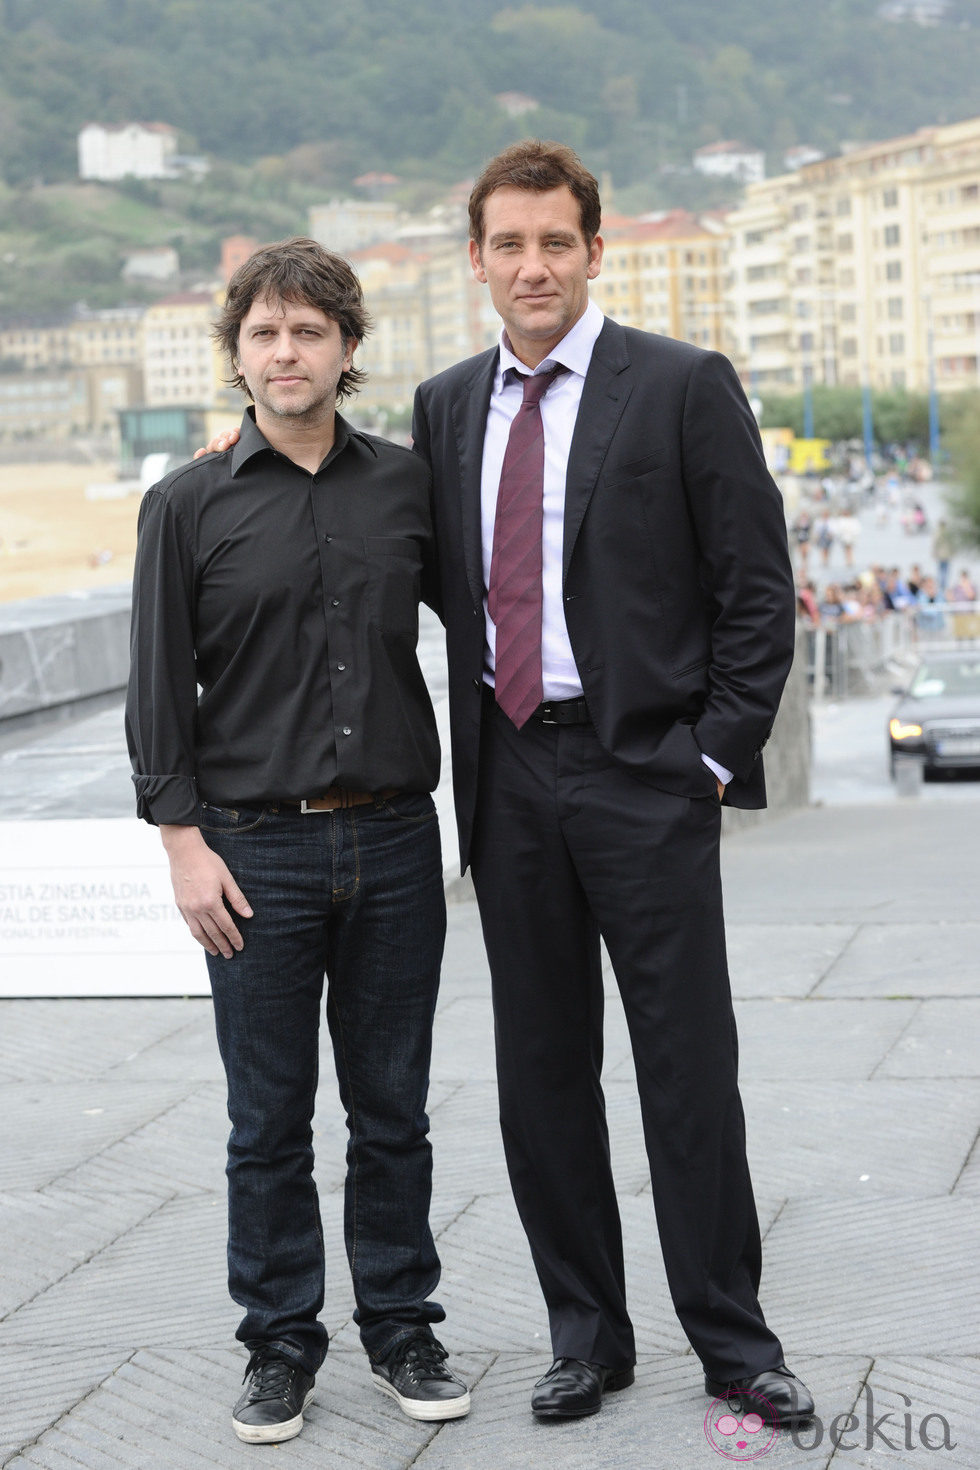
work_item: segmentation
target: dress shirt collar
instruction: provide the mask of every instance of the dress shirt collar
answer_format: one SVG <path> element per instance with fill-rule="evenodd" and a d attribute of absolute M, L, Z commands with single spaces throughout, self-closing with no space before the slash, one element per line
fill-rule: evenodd
<path fill-rule="evenodd" d="M 585 311 L 566 335 L 534 371 L 540 373 L 557 364 L 584 378 L 590 365 L 593 348 L 604 324 L 604 316 L 596 304 L 590 300 Z M 523 376 L 529 375 L 529 368 L 515 356 L 511 349 L 505 327 L 500 336 L 499 357 L 494 386 L 495 394 L 501 391 L 507 371 L 511 369 Z"/>
<path fill-rule="evenodd" d="M 256 424 L 254 406 L 250 405 L 245 411 L 240 428 L 240 437 L 232 452 L 231 470 L 233 476 L 237 475 L 241 468 L 257 454 L 263 451 L 276 452 Z M 324 461 L 324 465 L 339 455 L 350 441 L 354 440 L 368 448 L 376 458 L 377 451 L 369 438 L 353 429 L 338 412 L 335 416 L 335 439 L 332 449 Z"/>

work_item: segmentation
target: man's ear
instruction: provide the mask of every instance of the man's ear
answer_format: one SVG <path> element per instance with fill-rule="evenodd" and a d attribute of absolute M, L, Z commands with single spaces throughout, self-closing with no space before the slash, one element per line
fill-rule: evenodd
<path fill-rule="evenodd" d="M 487 284 L 487 277 L 481 259 L 480 248 L 477 242 L 471 238 L 469 242 L 469 257 L 472 271 L 474 276 L 477 281 L 483 284 Z"/>

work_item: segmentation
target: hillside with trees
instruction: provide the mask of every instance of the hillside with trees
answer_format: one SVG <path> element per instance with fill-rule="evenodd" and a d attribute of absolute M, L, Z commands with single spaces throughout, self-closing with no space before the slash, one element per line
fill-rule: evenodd
<path fill-rule="evenodd" d="M 501 5 L 492 0 L 340 0 L 319 7 L 301 0 L 58 0 L 0 0 L 0 317 L 61 310 L 79 300 L 98 308 L 121 300 L 120 267 L 127 251 L 140 245 L 173 244 L 185 272 L 213 271 L 221 236 L 242 232 L 266 239 L 306 229 L 308 204 L 354 190 L 354 181 L 372 169 L 396 175 L 395 197 L 406 207 L 424 208 L 508 142 L 530 133 L 572 142 L 603 180 L 605 200 L 626 213 L 678 205 L 696 209 L 734 202 L 738 186 L 693 173 L 691 155 L 701 145 L 727 137 L 766 151 L 769 172 L 780 172 L 785 149 L 805 143 L 825 151 L 976 114 L 980 68 L 980 0 L 946 0 L 941 25 L 886 20 L 882 0 L 603 0 L 589 7 L 566 0 Z M 207 155 L 211 170 L 205 181 L 126 182 L 116 187 L 77 182 L 76 134 L 89 122 L 166 122 L 179 130 L 181 152 Z M 149 299 L 153 289 L 130 283 L 126 300 Z"/>
<path fill-rule="evenodd" d="M 467 175 L 493 150 L 528 131 L 572 141 L 621 188 L 655 179 L 664 167 L 685 164 L 697 145 L 730 137 L 767 150 L 774 164 L 786 147 L 804 142 L 832 152 L 844 142 L 892 136 L 931 122 L 958 119 L 976 112 L 980 53 L 980 0 L 949 0 L 942 24 L 927 27 L 882 19 L 880 0 L 605 0 L 591 7 L 567 2 L 499 5 L 484 0 L 336 0 L 324 6 L 297 0 L 38 0 L 0 0 L 0 176 L 14 186 L 73 177 L 76 133 L 85 122 L 165 121 L 181 129 L 187 148 L 241 165 L 306 149 L 308 166 L 337 186 L 372 168 L 446 183 Z M 515 91 L 537 101 L 537 110 L 514 118 L 496 98 Z"/>

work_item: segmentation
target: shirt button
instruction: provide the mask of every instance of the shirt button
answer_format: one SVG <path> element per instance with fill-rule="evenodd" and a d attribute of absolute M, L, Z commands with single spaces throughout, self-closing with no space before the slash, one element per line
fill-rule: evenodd
<path fill-rule="evenodd" d="M 338 671 L 346 671 L 346 664 L 342 663 L 338 663 L 336 667 Z"/>
<path fill-rule="evenodd" d="M 352 729 L 348 726 L 344 726 L 342 729 L 342 734 L 345 736 L 350 736 L 352 733 Z"/>
<path fill-rule="evenodd" d="M 329 535 L 324 535 L 324 541 L 327 543 L 331 543 L 333 538 Z"/>
<path fill-rule="evenodd" d="M 335 608 L 340 605 L 340 600 L 335 598 L 331 602 L 331 606 Z"/>

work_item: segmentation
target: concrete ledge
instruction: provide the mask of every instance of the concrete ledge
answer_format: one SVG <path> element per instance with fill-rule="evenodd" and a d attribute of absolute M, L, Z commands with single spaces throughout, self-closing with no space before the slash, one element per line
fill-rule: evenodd
<path fill-rule="evenodd" d="M 129 663 L 130 588 L 128 584 L 117 587 L 0 605 L 0 719 L 34 712 L 125 687 Z"/>
<path fill-rule="evenodd" d="M 765 765 L 768 807 L 759 811 L 739 810 L 727 807 L 723 809 L 723 834 L 752 827 L 774 815 L 782 815 L 808 806 L 810 801 L 811 734 L 810 703 L 805 639 L 798 624 L 796 654 L 770 740 L 765 749 Z"/>

